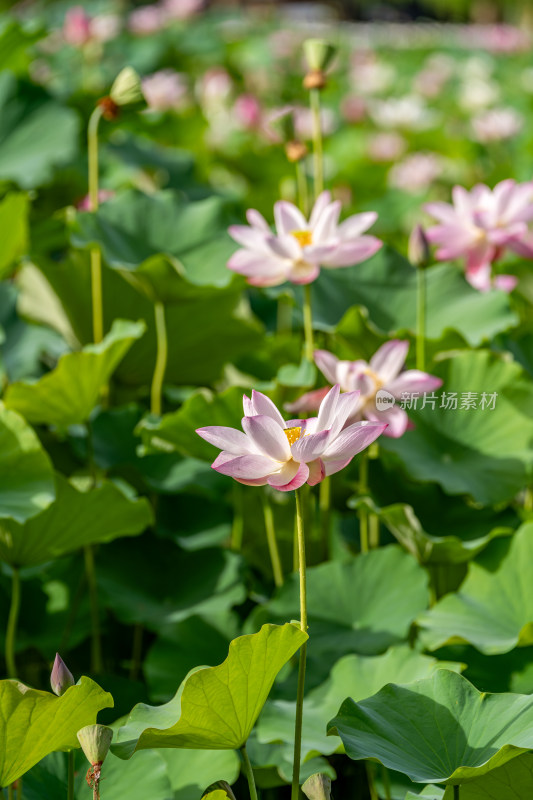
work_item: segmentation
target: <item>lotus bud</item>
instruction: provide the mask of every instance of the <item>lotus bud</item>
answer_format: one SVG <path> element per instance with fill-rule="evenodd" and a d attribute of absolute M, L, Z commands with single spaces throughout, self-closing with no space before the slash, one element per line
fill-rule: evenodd
<path fill-rule="evenodd" d="M 410 236 L 408 246 L 408 258 L 412 265 L 418 268 L 424 269 L 429 265 L 431 258 L 429 242 L 422 226 L 418 223 L 413 229 Z"/>
<path fill-rule="evenodd" d="M 109 96 L 114 103 L 119 107 L 132 106 L 143 102 L 144 98 L 141 85 L 141 79 L 135 70 L 131 67 L 125 67 L 119 74 L 112 85 Z"/>
<path fill-rule="evenodd" d="M 285 147 L 285 151 L 288 161 L 292 162 L 296 162 L 300 161 L 308 155 L 308 149 L 305 143 L 295 140 L 291 140 L 286 143 Z"/>
<path fill-rule="evenodd" d="M 308 72 L 305 77 L 303 84 L 305 89 L 323 89 L 327 83 L 326 72 L 336 53 L 336 48 L 327 41 L 319 39 L 309 39 L 304 42 L 304 52 L 308 67 Z"/>
<path fill-rule="evenodd" d="M 69 688 L 75 684 L 74 677 L 65 664 L 57 652 L 56 654 L 50 678 L 51 687 L 53 692 L 58 696 L 62 696 L 67 690 Z"/>
<path fill-rule="evenodd" d="M 110 727 L 99 724 L 95 724 L 84 727 L 76 733 L 85 756 L 92 766 L 101 765 L 104 761 L 109 751 L 113 735 L 113 731 Z"/>
<path fill-rule="evenodd" d="M 323 773 L 315 773 L 308 778 L 301 787 L 303 792 L 309 800 L 330 800 L 331 796 L 331 779 Z"/>

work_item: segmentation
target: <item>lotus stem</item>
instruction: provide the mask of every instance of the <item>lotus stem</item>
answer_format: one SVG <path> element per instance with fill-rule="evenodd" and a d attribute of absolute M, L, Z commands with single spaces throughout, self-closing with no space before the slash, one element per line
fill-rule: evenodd
<path fill-rule="evenodd" d="M 366 508 L 361 507 L 359 511 L 360 531 L 360 545 L 362 553 L 367 553 L 369 549 L 369 527 L 368 512 Z M 368 491 L 368 452 L 366 449 L 361 455 L 359 467 L 359 492 L 360 496 L 366 495 Z"/>
<path fill-rule="evenodd" d="M 5 645 L 5 655 L 8 678 L 17 678 L 17 673 L 15 655 L 15 646 L 17 627 L 20 609 L 21 591 L 21 585 L 19 569 L 13 566 L 12 573 L 11 601 L 6 632 Z"/>
<path fill-rule="evenodd" d="M 389 774 L 387 769 L 384 765 L 382 768 L 382 776 L 384 788 L 385 796 L 385 800 L 392 800 L 390 780 Z"/>
<path fill-rule="evenodd" d="M 320 89 L 310 89 L 310 105 L 312 114 L 313 130 L 313 158 L 314 186 L 315 200 L 323 190 L 324 181 L 323 176 L 323 148 L 321 122 L 320 107 Z"/>
<path fill-rule="evenodd" d="M 156 302 L 154 306 L 157 349 L 156 359 L 151 388 L 151 413 L 155 415 L 160 416 L 162 412 L 162 392 L 165 373 L 167 364 L 168 350 L 168 343 L 165 316 L 165 308 L 162 302 Z"/>
<path fill-rule="evenodd" d="M 88 177 L 90 209 L 93 213 L 98 209 L 99 201 L 99 176 L 98 153 L 98 137 L 99 123 L 102 116 L 102 107 L 97 105 L 91 115 L 88 125 Z M 98 246 L 93 246 L 90 251 L 92 307 L 93 337 L 94 343 L 99 343 L 103 338 L 103 304 L 101 254 Z"/>
<path fill-rule="evenodd" d="M 300 649 L 296 705 L 294 753 L 291 795 L 291 800 L 298 800 L 300 788 L 300 772 L 301 746 L 306 663 L 307 644 L 305 641 Z M 304 521 L 303 510 L 303 501 L 301 490 L 295 490 L 299 566 L 300 584 L 300 623 L 302 631 L 307 632 L 308 625 L 307 618 L 306 566 Z"/>
<path fill-rule="evenodd" d="M 234 513 L 231 534 L 231 549 L 237 552 L 242 551 L 242 546 L 244 527 L 244 499 L 242 485 L 235 483 L 233 490 L 233 505 Z"/>
<path fill-rule="evenodd" d="M 298 159 L 295 163 L 298 191 L 298 200 L 300 208 L 305 217 L 308 213 L 308 205 L 309 201 L 308 194 L 308 189 L 304 163 L 304 159 Z"/>
<path fill-rule="evenodd" d="M 369 792 L 371 800 L 379 800 L 379 797 L 375 787 L 374 774 L 372 766 L 368 761 L 365 764 L 368 784 Z"/>
<path fill-rule="evenodd" d="M 15 794 L 14 788 L 13 784 L 10 784 L 8 788 L 8 800 L 14 800 Z"/>
<path fill-rule="evenodd" d="M 331 478 L 325 477 L 319 485 L 319 509 L 322 540 L 325 557 L 329 554 L 330 533 L 331 513 Z"/>
<path fill-rule="evenodd" d="M 132 659 L 130 670 L 130 680 L 134 681 L 138 680 L 141 670 L 142 660 L 143 638 L 144 629 L 142 623 L 135 623 L 133 630 L 133 636 Z"/>
<path fill-rule="evenodd" d="M 307 283 L 304 287 L 303 320 L 304 324 L 305 348 L 305 358 L 311 363 L 313 362 L 314 352 L 313 327 L 312 316 L 311 291 L 311 285 Z"/>
<path fill-rule="evenodd" d="M 68 765 L 68 781 L 67 800 L 74 800 L 74 779 L 75 775 L 74 764 L 74 750 L 70 750 L 67 755 Z"/>
<path fill-rule="evenodd" d="M 252 766 L 246 749 L 246 743 L 240 749 L 241 754 L 243 763 L 244 772 L 246 776 L 248 783 L 250 795 L 250 800 L 258 800 L 258 798 Z"/>
<path fill-rule="evenodd" d="M 282 566 L 277 541 L 273 513 L 271 505 L 267 496 L 263 493 L 262 500 L 263 510 L 266 534 L 274 581 L 276 587 L 281 587 L 284 583 Z"/>
<path fill-rule="evenodd" d="M 417 270 L 418 275 L 417 284 L 417 324 L 416 347 L 416 366 L 418 370 L 425 371 L 425 361 L 426 317 L 426 270 L 420 266 Z"/>
<path fill-rule="evenodd" d="M 91 623 L 91 671 L 99 675 L 103 670 L 99 611 L 98 596 L 98 591 L 95 566 L 94 551 L 92 545 L 86 545 L 84 548 L 85 569 L 89 592 Z"/>

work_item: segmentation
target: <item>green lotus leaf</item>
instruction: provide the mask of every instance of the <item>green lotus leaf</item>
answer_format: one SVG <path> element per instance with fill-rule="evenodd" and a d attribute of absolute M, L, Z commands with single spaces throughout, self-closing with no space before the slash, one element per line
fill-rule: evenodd
<path fill-rule="evenodd" d="M 101 389 L 105 386 L 118 364 L 135 341 L 141 337 L 145 330 L 144 322 L 131 322 L 116 319 L 110 331 L 99 344 L 87 345 L 81 351 L 65 354 L 59 360 L 56 368 L 35 382 L 23 381 L 12 384 L 8 388 L 5 395 L 6 406 L 24 415 L 30 422 L 54 425 L 64 428 L 74 424 L 86 422 L 97 403 Z"/>
<path fill-rule="evenodd" d="M 444 793 L 442 787 L 431 785 L 427 785 L 420 793 L 416 793 L 409 790 L 405 796 L 405 800 L 442 800 Z"/>
<path fill-rule="evenodd" d="M 49 506 L 55 498 L 55 491 L 53 467 L 48 456 L 32 428 L 16 413 L 0 405 L 0 519 L 9 518 L 21 523 L 38 514 Z"/>
<path fill-rule="evenodd" d="M 115 754 L 122 758 L 130 758 L 136 750 L 160 747 L 202 749 L 237 749 L 244 745 L 263 706 L 278 672 L 307 639 L 307 635 L 295 624 L 287 623 L 282 626 L 266 625 L 256 634 L 238 637 L 231 642 L 227 659 L 219 666 L 200 669 L 187 677 L 172 700 L 164 706 L 152 707 L 141 704 L 134 708 L 125 725 L 118 731 L 116 744 L 112 746 Z"/>
<path fill-rule="evenodd" d="M 525 523 L 510 540 L 495 540 L 468 568 L 468 573 L 458 592 L 446 595 L 431 609 L 419 617 L 417 621 L 422 629 L 422 638 L 427 647 L 433 650 L 446 643 L 470 643 L 482 652 L 489 655 L 508 652 L 517 646 L 533 645 L 533 600 L 530 590 L 529 572 L 533 563 L 533 523 Z"/>
<path fill-rule="evenodd" d="M 165 749 L 156 752 L 162 757 L 166 764 L 167 772 L 173 792 L 172 800 L 198 800 L 206 788 L 216 781 L 225 779 L 231 786 L 238 777 L 240 772 L 240 762 L 237 753 L 231 750 L 195 750 Z"/>
<path fill-rule="evenodd" d="M 7 786 L 22 776 L 34 765 L 52 751 L 79 748 L 76 732 L 81 728 L 94 723 L 100 710 L 114 706 L 112 697 L 89 678 L 83 676 L 76 685 L 69 688 L 60 698 L 51 693 L 32 689 L 16 681 L 10 680 L 0 681 L 0 726 L 3 745 L 0 755 L 0 786 Z"/>
<path fill-rule="evenodd" d="M 530 482 L 533 459 L 533 382 L 518 364 L 488 351 L 463 352 L 440 363 L 432 371 L 444 380 L 433 409 L 428 403 L 425 408 L 409 412 L 416 427 L 398 439 L 380 438 L 380 448 L 397 456 L 409 476 L 421 481 L 436 480 L 448 494 L 467 494 L 483 505 L 493 505 L 510 499 Z M 441 408 L 443 393 L 457 393 L 458 401 L 457 408 Z M 461 396 L 472 392 L 477 403 L 477 408 L 461 408 Z M 483 395 L 496 394 L 494 408 L 479 406 Z"/>
<path fill-rule="evenodd" d="M 525 695 L 481 693 L 459 673 L 439 669 L 433 677 L 402 686 L 390 683 L 372 697 L 359 702 L 348 699 L 343 703 L 336 717 L 328 723 L 328 733 L 340 735 L 348 756 L 355 760 L 371 758 L 380 762 L 386 767 L 405 773 L 414 783 L 461 784 L 478 777 L 500 766 L 533 747 L 533 697 Z"/>
<path fill-rule="evenodd" d="M 13 74 L 6 70 L 0 76 L 0 180 L 12 181 L 26 189 L 37 187 L 50 179 L 56 166 L 67 163 L 75 156 L 78 145 L 79 119 L 74 111 L 60 105 L 41 89 L 29 83 L 18 83 Z"/>
<path fill-rule="evenodd" d="M 388 647 L 406 639 L 413 620 L 428 604 L 428 579 L 426 571 L 397 545 L 390 545 L 353 558 L 345 562 L 329 562 L 309 568 L 307 572 L 307 586 L 309 631 L 308 660 L 311 671 L 321 673 L 320 681 L 324 680 L 329 672 L 329 664 L 348 653 L 372 655 L 384 652 Z M 297 574 L 292 574 L 269 602 L 253 612 L 247 623 L 247 629 L 253 629 L 266 620 L 278 621 L 299 618 L 299 586 Z"/>
<path fill-rule="evenodd" d="M 246 588 L 242 579 L 242 558 L 237 554 L 221 548 L 208 548 L 197 551 L 184 551 L 169 540 L 147 535 L 126 541 L 116 541 L 106 547 L 106 557 L 99 563 L 98 579 L 102 602 L 107 603 L 119 620 L 127 624 L 141 623 L 151 630 L 165 633 L 178 623 L 194 615 L 208 615 L 217 614 L 243 602 L 246 597 Z M 154 570 L 146 568 L 147 554 L 158 566 Z"/>
<path fill-rule="evenodd" d="M 73 551 L 86 545 L 107 542 L 122 536 L 138 535 L 153 522 L 153 514 L 149 502 L 143 498 L 128 498 L 114 483 L 106 482 L 97 488 L 86 491 L 79 491 L 60 474 L 56 472 L 56 500 L 44 511 L 22 524 L 10 519 L 0 521 L 0 558 L 16 567 L 36 565 Z"/>
<path fill-rule="evenodd" d="M 86 247 L 97 244 L 101 247 L 104 259 L 109 266 L 120 271 L 125 278 L 150 297 L 168 304 L 181 300 L 183 279 L 194 284 L 227 287 L 235 280 L 235 275 L 224 265 L 235 248 L 226 232 L 227 223 L 222 200 L 214 197 L 191 203 L 169 189 L 148 196 L 135 191 L 127 191 L 102 204 L 97 212 L 78 214 L 73 224 L 72 241 L 75 247 Z"/>
<path fill-rule="evenodd" d="M 4 278 L 9 275 L 10 269 L 25 251 L 28 243 L 28 222 L 29 200 L 28 195 L 21 193 L 9 193 L 0 203 L 0 228 L 3 232 L 2 239 L 2 247 L 0 253 L 0 277 Z"/>
<path fill-rule="evenodd" d="M 400 254 L 385 246 L 375 256 L 363 263 L 341 270 L 323 270 L 313 288 L 313 318 L 315 326 L 330 331 L 336 327 L 344 314 L 354 305 L 361 305 L 368 310 L 370 321 L 382 332 L 389 335 L 400 332 L 416 332 L 416 310 L 417 272 Z M 426 270 L 427 290 L 426 321 L 426 335 L 429 340 L 440 340 L 447 330 L 456 330 L 471 346 L 478 346 L 498 333 L 516 325 L 519 319 L 510 308 L 509 298 L 505 293 L 497 291 L 482 293 L 470 287 L 456 266 L 441 264 Z"/>
<path fill-rule="evenodd" d="M 443 536 L 434 536 L 425 531 L 411 506 L 399 503 L 378 510 L 378 515 L 380 519 L 394 535 L 399 542 L 421 563 L 426 564 L 450 563 L 459 564 L 470 560 L 478 555 L 495 538 L 508 536 L 513 533 L 511 528 L 495 528 L 489 531 L 486 535 L 468 539 L 464 539 L 454 534 Z"/>
<path fill-rule="evenodd" d="M 532 796 L 533 790 L 533 754 L 527 753 L 513 759 L 502 766 L 495 769 L 483 776 L 462 786 L 460 790 L 460 800 L 521 800 Z M 445 791 L 443 800 L 453 800 L 453 789 L 449 786 Z"/>
<path fill-rule="evenodd" d="M 326 725 L 336 712 L 346 695 L 356 700 L 361 700 L 374 694 L 391 681 L 406 683 L 428 677 L 441 668 L 461 670 L 463 665 L 440 661 L 416 652 L 406 645 L 393 647 L 382 655 L 371 657 L 348 655 L 340 659 L 334 666 L 329 677 L 324 683 L 308 692 L 304 701 L 302 741 L 302 759 L 306 760 L 308 755 L 316 753 L 329 755 L 337 751 L 341 745 L 337 739 L 326 734 Z M 265 743 L 279 741 L 289 744 L 291 752 L 294 735 L 295 702 L 282 700 L 267 701 L 256 728 L 258 740 Z"/>
<path fill-rule="evenodd" d="M 236 281 L 226 288 L 195 285 L 181 278 L 173 304 L 165 308 L 169 352 L 165 381 L 178 385 L 210 385 L 221 377 L 224 366 L 241 354 L 260 347 L 263 334 L 262 326 L 250 314 L 243 299 L 241 283 Z M 130 386 L 146 386 L 152 380 L 156 351 L 156 341 L 153 302 L 126 282 L 118 271 L 103 267 L 103 289 L 104 319 L 108 327 L 114 318 L 146 320 L 147 332 L 130 350 L 116 372 L 117 379 Z M 87 300 L 90 295 L 90 268 L 87 253 L 74 253 L 72 257 L 60 263 L 36 253 L 36 262 L 64 308 L 76 336 L 82 342 L 92 342 L 91 308 Z"/>
<path fill-rule="evenodd" d="M 122 797 L 131 800 L 169 800 L 173 798 L 171 782 L 170 782 L 165 761 L 158 752 L 145 751 L 141 753 L 132 761 L 127 763 L 111 754 L 107 758 L 102 768 L 102 779 L 100 785 L 100 794 L 101 800 L 114 800 Z M 77 800 L 87 800 L 88 788 L 83 774 L 83 779 L 80 783 L 76 795 Z"/>

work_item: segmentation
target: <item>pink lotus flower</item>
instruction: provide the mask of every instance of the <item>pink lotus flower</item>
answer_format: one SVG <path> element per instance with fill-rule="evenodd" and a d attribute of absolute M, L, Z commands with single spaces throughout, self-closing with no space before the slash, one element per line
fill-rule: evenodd
<path fill-rule="evenodd" d="M 359 392 L 340 393 L 340 388 L 337 384 L 325 396 L 319 408 L 318 417 L 306 420 L 297 419 L 286 422 L 273 402 L 263 394 L 254 391 L 250 400 L 245 394 L 243 401 L 245 415 L 242 420 L 243 432 L 229 427 L 213 426 L 198 429 L 197 433 L 204 439 L 222 450 L 212 465 L 215 470 L 247 485 L 258 486 L 267 484 L 280 491 L 294 490 L 306 483 L 314 485 L 347 466 L 354 456 L 372 443 L 386 428 L 385 422 L 359 422 L 346 426 L 346 420 L 355 412 L 359 399 Z"/>
<path fill-rule="evenodd" d="M 466 257 L 466 279 L 476 288 L 489 288 L 491 281 L 486 276 L 491 274 L 491 266 L 509 249 L 526 258 L 533 258 L 533 236 L 528 229 L 528 224 L 533 218 L 533 182 L 518 184 L 511 178 L 498 183 L 493 190 L 484 185 L 478 184 L 469 192 L 462 187 L 456 185 L 453 190 L 453 205 L 440 202 L 430 203 L 425 206 L 426 211 L 439 220 L 439 224 L 426 230 L 428 240 L 439 245 L 435 256 L 440 260 Z M 512 276 L 499 276 L 507 279 Z"/>
<path fill-rule="evenodd" d="M 75 47 L 84 46 L 91 38 L 91 17 L 87 14 L 82 6 L 73 6 L 67 10 L 64 21 L 63 28 L 63 36 L 66 42 Z"/>
<path fill-rule="evenodd" d="M 389 423 L 384 435 L 394 438 L 399 438 L 406 432 L 409 422 L 406 411 L 394 403 L 405 394 L 432 392 L 442 385 L 442 380 L 419 370 L 409 370 L 402 372 L 409 346 L 407 341 L 391 340 L 380 347 L 368 363 L 363 360 L 349 361 L 339 359 L 328 351 L 318 350 L 314 353 L 315 363 L 329 382 L 338 384 L 348 393 L 359 392 L 359 398 L 348 418 L 348 424 L 364 418 L 376 423 Z M 297 413 L 315 409 L 329 390 L 327 387 L 306 394 L 293 403 L 286 406 L 287 410 Z"/>
<path fill-rule="evenodd" d="M 164 69 L 147 76 L 142 79 L 142 90 L 147 103 L 150 109 L 158 111 L 177 110 L 175 111 L 183 110 L 189 104 L 187 82 L 184 75 L 171 69 Z"/>
<path fill-rule="evenodd" d="M 247 276 L 249 284 L 257 286 L 276 286 L 288 280 L 297 284 L 308 284 L 318 277 L 321 266 L 327 268 L 346 267 L 366 260 L 380 248 L 382 243 L 376 237 L 360 235 L 375 222 L 377 215 L 374 211 L 353 215 L 339 225 L 341 206 L 340 201 L 331 202 L 331 194 L 326 191 L 318 197 L 308 221 L 297 207 L 286 201 L 278 201 L 274 207 L 276 234 L 272 233 L 266 221 L 258 211 L 251 209 L 246 213 L 250 227 L 237 225 L 229 227 L 229 233 L 243 248 L 234 253 L 227 265 L 232 270 Z"/>

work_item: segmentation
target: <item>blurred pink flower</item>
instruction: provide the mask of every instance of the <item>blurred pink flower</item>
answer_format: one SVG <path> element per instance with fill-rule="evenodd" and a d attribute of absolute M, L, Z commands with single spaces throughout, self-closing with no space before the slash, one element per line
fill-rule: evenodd
<path fill-rule="evenodd" d="M 233 111 L 236 119 L 240 126 L 245 129 L 252 130 L 256 129 L 262 124 L 262 110 L 259 101 L 254 95 L 247 93 L 239 96 L 235 101 Z"/>
<path fill-rule="evenodd" d="M 342 116 L 347 122 L 354 123 L 360 122 L 366 115 L 366 102 L 362 97 L 355 95 L 347 95 L 342 99 L 340 108 Z"/>
<path fill-rule="evenodd" d="M 452 193 L 453 205 L 441 202 L 428 203 L 424 209 L 438 220 L 439 224 L 426 230 L 429 241 L 438 245 L 436 256 L 439 260 L 466 258 L 466 278 L 476 288 L 488 289 L 492 284 L 490 267 L 502 256 L 507 248 L 526 258 L 533 258 L 533 237 L 528 228 L 528 223 L 533 220 L 533 182 L 518 184 L 513 179 L 507 179 L 496 185 L 493 190 L 484 185 L 478 184 L 469 192 L 461 186 L 455 186 Z M 498 276 L 499 289 L 510 285 L 509 276 Z"/>
<path fill-rule="evenodd" d="M 394 165 L 390 170 L 388 176 L 389 185 L 413 194 L 415 194 L 426 191 L 431 185 L 443 172 L 443 167 L 442 162 L 438 155 L 431 153 L 422 152 L 418 153 L 409 154 L 404 160 Z"/>
<path fill-rule="evenodd" d="M 162 6 L 167 19 L 185 20 L 201 11 L 202 11 L 205 6 L 205 0 L 163 0 Z"/>
<path fill-rule="evenodd" d="M 313 136 L 313 116 L 310 108 L 298 106 L 293 108 L 293 115 L 296 138 L 303 140 L 310 140 Z M 321 128 L 324 136 L 328 136 L 335 131 L 338 126 L 337 116 L 332 109 L 322 107 L 320 112 Z"/>
<path fill-rule="evenodd" d="M 299 488 L 305 483 L 314 485 L 347 466 L 355 455 L 370 445 L 386 429 L 386 422 L 359 422 L 346 426 L 346 421 L 353 413 L 358 403 L 359 392 L 341 393 L 337 384 L 325 396 L 319 408 L 318 417 L 306 420 L 297 419 L 286 422 L 273 402 L 260 392 L 252 392 L 251 400 L 245 395 L 243 401 L 245 415 L 242 420 L 243 432 L 229 427 L 213 426 L 197 429 L 197 433 L 204 439 L 222 450 L 212 465 L 215 470 L 247 485 L 259 486 L 268 484 L 279 491 L 288 491 Z"/>
<path fill-rule="evenodd" d="M 114 14 L 102 14 L 94 17 L 91 21 L 90 29 L 91 31 L 91 37 L 98 42 L 104 42 L 112 40 L 117 36 L 121 29 L 121 20 L 119 16 Z"/>
<path fill-rule="evenodd" d="M 524 117 L 517 111 L 513 108 L 494 108 L 480 113 L 472 119 L 472 126 L 474 134 L 474 138 L 481 143 L 487 143 L 493 141 L 500 141 L 512 138 L 522 130 L 524 123 Z"/>
<path fill-rule="evenodd" d="M 73 6 L 66 11 L 63 27 L 63 36 L 66 42 L 75 47 L 79 47 L 85 45 L 91 38 L 91 17 L 87 14 L 82 6 Z"/>
<path fill-rule="evenodd" d="M 432 392 L 442 386 L 442 380 L 427 373 L 417 370 L 409 370 L 401 372 L 407 356 L 409 345 L 408 341 L 391 340 L 380 347 L 368 363 L 363 360 L 352 361 L 340 360 L 332 354 L 323 350 L 317 350 L 314 354 L 316 364 L 328 381 L 334 384 L 338 383 L 347 392 L 360 392 L 358 401 L 353 407 L 347 422 L 348 425 L 363 418 L 374 422 L 389 423 L 384 435 L 394 438 L 402 437 L 408 427 L 409 421 L 406 411 L 394 403 L 404 394 Z M 327 387 L 305 394 L 293 403 L 285 407 L 288 411 L 298 413 L 315 410 L 328 391 Z"/>
<path fill-rule="evenodd" d="M 91 211 L 90 196 L 87 194 L 77 203 L 76 208 L 81 211 Z M 104 203 L 115 195 L 115 192 L 111 190 L 100 189 L 98 193 L 98 200 L 99 204 Z"/>
<path fill-rule="evenodd" d="M 131 32 L 138 35 L 147 35 L 157 32 L 163 28 L 166 22 L 166 17 L 163 7 L 157 4 L 152 4 L 138 7 L 131 12 L 128 18 L 128 27 Z"/>
<path fill-rule="evenodd" d="M 202 109 L 207 116 L 216 112 L 227 104 L 233 89 L 233 82 L 228 72 L 223 67 L 216 67 L 208 70 L 201 77 L 197 83 L 196 93 Z"/>
<path fill-rule="evenodd" d="M 174 110 L 180 110 L 188 106 L 188 90 L 186 78 L 183 74 L 177 72 L 171 69 L 164 69 L 143 78 L 142 81 L 142 87 L 143 93 L 149 108 L 159 111 Z"/>
<path fill-rule="evenodd" d="M 394 161 L 402 156 L 407 148 L 407 143 L 404 137 L 398 133 L 392 132 L 379 132 L 373 135 L 368 146 L 368 153 L 371 159 L 376 162 L 381 162 Z"/>
<path fill-rule="evenodd" d="M 351 216 L 340 224 L 341 201 L 332 201 L 330 192 L 323 192 L 317 199 L 308 221 L 297 207 L 286 201 L 278 201 L 274 207 L 276 234 L 272 233 L 266 221 L 260 213 L 252 209 L 247 212 L 248 226 L 236 225 L 229 228 L 230 236 L 244 248 L 236 251 L 230 259 L 227 265 L 231 270 L 247 276 L 249 284 L 257 286 L 273 286 L 288 281 L 299 284 L 310 283 L 318 277 L 321 266 L 327 268 L 345 267 L 364 261 L 375 253 L 382 245 L 376 237 L 362 235 L 377 219 L 376 212 L 367 212 Z"/>

